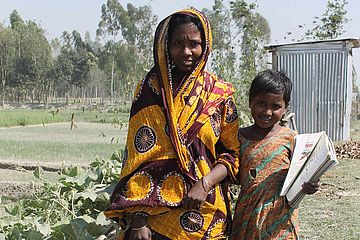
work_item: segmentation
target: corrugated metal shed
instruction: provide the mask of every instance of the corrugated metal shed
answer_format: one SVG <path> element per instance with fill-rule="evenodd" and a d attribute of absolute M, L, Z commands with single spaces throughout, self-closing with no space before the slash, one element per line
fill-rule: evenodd
<path fill-rule="evenodd" d="M 295 113 L 295 122 L 299 133 L 311 133 L 320 131 L 324 131 L 335 141 L 350 140 L 350 119 L 352 96 L 352 48 L 358 48 L 360 45 L 359 39 L 341 39 L 337 40 L 332 40 L 308 42 L 304 42 L 280 45 L 272 45 L 265 48 L 272 53 L 272 69 L 285 72 L 289 78 L 293 81 L 294 87 L 289 110 Z"/>

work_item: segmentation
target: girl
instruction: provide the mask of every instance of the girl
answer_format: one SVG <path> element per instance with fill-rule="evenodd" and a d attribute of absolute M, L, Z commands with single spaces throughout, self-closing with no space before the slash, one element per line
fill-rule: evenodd
<path fill-rule="evenodd" d="M 296 134 L 293 130 L 280 126 L 279 121 L 284 114 L 289 103 L 292 86 L 290 79 L 280 72 L 270 70 L 266 70 L 258 74 L 252 82 L 249 93 L 249 104 L 254 122 L 251 126 L 239 129 L 238 137 L 241 143 L 240 156 L 241 161 L 240 164 L 239 178 L 241 186 L 241 191 L 236 206 L 232 230 L 230 239 L 298 239 L 298 210 L 290 207 L 285 197 L 280 197 L 279 195 L 290 164 L 290 159 L 294 145 L 294 138 Z M 303 187 L 304 193 L 311 194 L 317 191 L 318 187 L 318 183 L 306 183 Z"/>

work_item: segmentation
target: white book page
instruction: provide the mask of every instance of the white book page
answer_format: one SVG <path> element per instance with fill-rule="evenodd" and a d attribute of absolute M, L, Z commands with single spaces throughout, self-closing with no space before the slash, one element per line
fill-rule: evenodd
<path fill-rule="evenodd" d="M 304 134 L 300 134 L 295 137 L 295 146 L 290 165 L 280 196 L 284 196 L 285 195 L 303 167 L 309 156 L 322 135 L 326 132 L 317 132 L 319 133 Z"/>
<path fill-rule="evenodd" d="M 302 184 L 305 182 L 309 181 L 319 169 L 322 166 L 330 159 L 330 153 L 328 147 L 328 142 L 326 134 L 325 136 L 321 137 L 319 141 L 319 142 L 311 155 L 311 156 L 306 162 L 301 172 L 289 189 L 286 195 L 289 201 L 293 199 L 298 193 L 302 188 Z"/>
<path fill-rule="evenodd" d="M 329 137 L 328 141 L 329 141 L 328 145 L 329 144 L 330 155 L 331 159 L 335 162 L 335 165 L 339 163 L 338 162 L 336 155 L 336 152 L 334 146 L 334 145 L 331 139 Z"/>

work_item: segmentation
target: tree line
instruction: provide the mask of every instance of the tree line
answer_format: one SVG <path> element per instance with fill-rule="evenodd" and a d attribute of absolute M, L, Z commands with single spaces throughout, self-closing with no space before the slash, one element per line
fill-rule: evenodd
<path fill-rule="evenodd" d="M 70 32 L 64 31 L 59 38 L 47 40 L 44 29 L 33 20 L 24 21 L 19 13 L 15 10 L 10 14 L 10 23 L 8 27 L 0 23 L 0 54 L 1 106 L 8 102 L 26 102 L 47 104 L 50 99 L 62 99 L 66 102 L 73 98 L 106 98 L 112 101 L 131 100 L 136 84 L 153 65 L 153 36 L 158 20 L 150 5 L 146 5 L 137 7 L 130 3 L 124 6 L 116 0 L 108 0 L 101 8 L 101 14 L 95 40 L 91 39 L 88 31 L 83 38 L 77 30 Z M 212 71 L 233 84 L 236 89 L 247 89 L 251 80 L 257 72 L 267 67 L 267 54 L 263 47 L 270 42 L 270 27 L 268 22 L 257 10 L 257 4 L 242 0 L 227 1 L 215 0 L 212 9 L 201 9 L 209 17 L 213 33 L 213 50 L 208 67 Z M 347 21 L 345 7 L 347 0 L 329 0 L 326 11 L 321 18 L 315 18 L 313 29 L 309 29 L 305 34 L 306 39 L 324 39 L 333 37 L 334 31 L 340 36 L 343 24 Z M 246 105 L 246 91 L 238 91 L 237 100 L 240 105 Z"/>

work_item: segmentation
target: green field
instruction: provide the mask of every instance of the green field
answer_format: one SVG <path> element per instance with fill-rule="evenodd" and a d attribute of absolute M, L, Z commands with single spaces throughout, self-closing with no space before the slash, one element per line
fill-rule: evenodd
<path fill-rule="evenodd" d="M 113 107 L 105 110 L 93 109 L 83 109 L 78 107 L 74 109 L 54 109 L 50 110 L 46 109 L 36 110 L 21 110 L 17 109 L 9 110 L 0 110 L 0 127 L 24 126 L 35 125 L 46 125 L 51 123 L 66 122 L 70 122 L 73 116 L 75 122 L 105 123 L 109 123 L 121 125 L 128 121 L 129 113 L 129 106 L 124 105 L 123 107 L 122 105 L 118 107 Z"/>
<path fill-rule="evenodd" d="M 0 149 L 0 162 L 10 162 L 21 166 L 26 165 L 59 165 L 66 164 L 85 165 L 97 158 L 103 158 L 107 159 L 115 152 L 123 148 L 126 132 L 126 125 L 129 115 L 129 105 L 124 104 L 116 106 L 111 106 L 104 109 L 95 105 L 86 106 L 76 105 L 66 109 L 61 108 L 43 109 L 12 109 L 0 110 L 0 143 L 2 147 Z"/>
<path fill-rule="evenodd" d="M 299 215 L 301 235 L 301 239 L 314 240 L 332 239 L 335 240 L 339 239 L 354 240 L 360 239 L 360 188 L 360 159 L 340 159 L 339 164 L 322 177 L 320 191 L 311 196 L 306 196 L 299 209 L 300 213 Z"/>
<path fill-rule="evenodd" d="M 60 123 L 45 125 L 28 126 L 22 127 L 0 128 L 0 161 L 5 162 L 12 162 L 21 165 L 28 164 L 51 165 L 67 164 L 84 165 L 94 160 L 96 157 L 108 159 L 114 152 L 123 149 L 126 135 L 126 127 L 119 128 L 111 124 L 105 124 L 78 122 L 76 128 L 70 129 L 70 123 Z"/>
<path fill-rule="evenodd" d="M 339 159 L 339 163 L 336 167 L 332 169 L 321 178 L 321 187 L 319 192 L 311 196 L 306 196 L 299 208 L 300 232 L 300 238 L 304 240 L 317 240 L 328 239 L 335 240 L 339 239 L 356 240 L 360 239 L 360 186 L 360 159 Z M 351 139 L 354 141 L 360 141 L 360 121 L 351 121 Z"/>

